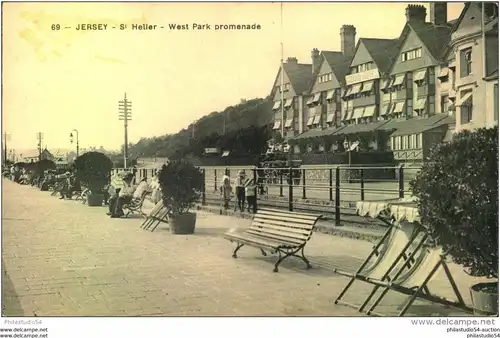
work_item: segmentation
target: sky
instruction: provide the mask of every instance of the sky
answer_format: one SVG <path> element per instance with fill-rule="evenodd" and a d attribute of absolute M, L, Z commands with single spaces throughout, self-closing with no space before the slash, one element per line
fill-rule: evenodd
<path fill-rule="evenodd" d="M 312 48 L 334 51 L 340 49 L 340 27 L 344 24 L 355 25 L 357 37 L 398 38 L 404 26 L 406 3 L 352 3 L 283 3 L 283 23 L 281 27 L 280 3 L 3 3 L 3 74 L 2 131 L 8 133 L 9 149 L 35 149 L 37 145 L 36 133 L 43 132 L 43 146 L 49 148 L 71 148 L 69 134 L 74 129 L 78 129 L 80 148 L 101 147 L 118 150 L 124 142 L 124 123 L 118 119 L 118 101 L 123 99 L 125 92 L 132 103 L 132 117 L 128 129 L 128 142 L 137 142 L 140 138 L 175 133 L 202 116 L 248 99 L 268 96 L 280 66 L 281 52 L 280 41 L 283 40 L 284 58 L 297 57 L 300 63 L 309 63 Z M 215 30 L 216 24 L 258 24 L 262 29 L 233 31 Z M 448 20 L 458 18 L 464 3 L 448 3 Z M 107 30 L 76 30 L 77 24 L 107 24 Z M 131 30 L 131 24 L 158 25 L 156 30 Z M 169 30 L 168 24 L 189 25 L 190 30 Z M 192 30 L 193 24 L 209 24 L 211 29 Z M 118 28 L 120 24 L 127 25 L 125 31 Z"/>

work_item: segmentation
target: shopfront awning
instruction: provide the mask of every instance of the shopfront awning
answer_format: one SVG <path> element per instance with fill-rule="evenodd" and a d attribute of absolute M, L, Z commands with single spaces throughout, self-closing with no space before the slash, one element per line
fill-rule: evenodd
<path fill-rule="evenodd" d="M 353 111 L 354 113 L 353 109 L 349 109 L 345 111 L 342 119 L 343 121 L 352 119 Z"/>
<path fill-rule="evenodd" d="M 394 107 L 392 103 L 387 103 L 383 105 L 381 110 L 380 113 L 381 116 L 392 113 L 392 110 Z"/>
<path fill-rule="evenodd" d="M 290 99 L 286 99 L 284 106 L 285 108 L 289 108 L 288 107 L 292 106 L 293 100 L 293 98 L 288 98 Z"/>
<path fill-rule="evenodd" d="M 313 125 L 320 124 L 321 119 L 321 115 L 316 115 L 315 117 L 314 115 Z"/>
<path fill-rule="evenodd" d="M 289 118 L 291 119 L 287 119 L 285 122 L 284 128 L 289 128 L 291 127 L 293 122 L 293 118 Z"/>
<path fill-rule="evenodd" d="M 334 90 L 329 90 L 331 91 L 328 91 L 326 96 L 326 100 L 332 100 L 334 95 Z"/>
<path fill-rule="evenodd" d="M 306 125 L 309 126 L 311 126 L 313 124 L 314 116 L 310 116 L 307 121 Z"/>
<path fill-rule="evenodd" d="M 392 84 L 391 83 L 391 87 L 398 86 L 403 84 L 406 76 L 406 74 L 398 74 L 400 75 L 396 75 L 394 80 Z"/>
<path fill-rule="evenodd" d="M 374 116 L 376 110 L 376 106 L 374 105 L 370 106 L 365 107 L 363 117 L 370 117 Z"/>
<path fill-rule="evenodd" d="M 422 99 L 418 99 L 414 106 L 414 110 L 417 111 L 425 109 L 427 100 L 426 98 L 420 98 Z"/>
<path fill-rule="evenodd" d="M 275 101 L 272 109 L 275 110 L 279 109 L 281 106 L 281 101 Z"/>
<path fill-rule="evenodd" d="M 311 101 L 311 104 L 317 103 L 319 101 L 321 94 L 319 91 L 319 93 L 315 93 Z"/>
<path fill-rule="evenodd" d="M 352 95 L 360 93 L 362 86 L 361 82 L 353 85 L 351 91 L 349 95 Z"/>
<path fill-rule="evenodd" d="M 339 136 L 343 137 L 345 135 L 353 134 L 370 133 L 380 129 L 389 121 L 379 121 L 372 123 L 350 124 L 342 128 L 337 130 L 334 134 L 331 135 L 335 136 Z"/>
<path fill-rule="evenodd" d="M 364 82 L 362 85 L 361 93 L 369 92 L 372 91 L 374 83 L 374 81 L 367 81 L 369 82 Z"/>
<path fill-rule="evenodd" d="M 329 123 L 332 123 L 334 121 L 335 117 L 335 113 L 329 113 L 327 116 L 327 121 L 325 122 Z"/>
<path fill-rule="evenodd" d="M 352 86 L 350 86 L 346 88 L 344 92 L 344 96 L 342 97 L 347 97 L 351 95 L 352 90 Z"/>
<path fill-rule="evenodd" d="M 357 119 L 363 117 L 364 111 L 365 108 L 363 107 L 357 107 L 359 108 L 355 108 L 354 111 L 353 116 L 352 114 L 352 119 Z"/>
<path fill-rule="evenodd" d="M 382 88 L 381 86 L 382 91 L 386 91 L 391 88 L 393 80 L 392 78 L 388 78 L 390 79 L 386 79 L 382 84 Z"/>
<path fill-rule="evenodd" d="M 423 81 L 425 79 L 427 71 L 427 69 L 423 69 L 425 70 L 421 70 L 416 73 L 413 79 L 414 82 L 421 81 Z"/>
<path fill-rule="evenodd" d="M 445 78 L 449 76 L 449 68 L 447 67 L 442 67 L 439 74 L 438 73 L 438 78 L 440 79 Z"/>
<path fill-rule="evenodd" d="M 228 157 L 230 155 L 230 151 L 224 151 L 222 155 L 220 156 L 223 157 Z"/>
<path fill-rule="evenodd" d="M 394 108 L 392 112 L 393 113 L 402 113 L 404 109 L 405 103 L 405 101 L 401 101 L 396 103 L 395 102 Z"/>
<path fill-rule="evenodd" d="M 275 130 L 279 129 L 281 125 L 281 121 L 280 120 L 276 120 L 273 127 L 273 130 Z"/>

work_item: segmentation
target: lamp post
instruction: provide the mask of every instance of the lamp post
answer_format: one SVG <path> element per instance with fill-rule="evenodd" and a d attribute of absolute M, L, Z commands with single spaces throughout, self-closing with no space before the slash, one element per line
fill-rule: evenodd
<path fill-rule="evenodd" d="M 350 183 L 351 169 L 351 151 L 350 146 L 351 148 L 351 142 L 346 138 L 343 143 L 345 151 L 349 152 L 348 153 L 348 173 L 346 176 L 348 183 Z"/>
<path fill-rule="evenodd" d="M 71 131 L 74 131 L 76 134 L 76 157 L 80 156 L 79 155 L 79 135 L 78 130 L 74 129 Z M 73 143 L 73 133 L 70 133 L 70 142 Z"/>

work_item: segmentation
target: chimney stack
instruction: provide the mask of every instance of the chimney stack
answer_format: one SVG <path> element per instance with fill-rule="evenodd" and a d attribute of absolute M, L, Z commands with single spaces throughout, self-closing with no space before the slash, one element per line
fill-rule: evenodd
<path fill-rule="evenodd" d="M 289 64 L 298 64 L 298 61 L 296 57 L 288 57 L 286 63 Z"/>
<path fill-rule="evenodd" d="M 426 8 L 422 5 L 408 5 L 406 9 L 406 16 L 407 22 L 418 22 L 425 23 L 426 15 Z"/>
<path fill-rule="evenodd" d="M 316 48 L 314 48 L 311 52 L 312 68 L 312 72 L 313 74 L 317 74 L 319 72 L 321 64 L 321 58 L 319 50 Z"/>
<path fill-rule="evenodd" d="M 447 2 L 431 2 L 430 5 L 430 20 L 434 25 L 438 26 L 446 25 L 447 23 Z"/>
<path fill-rule="evenodd" d="M 356 44 L 355 45 L 356 28 L 352 25 L 343 25 L 341 28 L 340 32 L 341 42 L 341 52 L 342 52 L 344 56 L 353 56 Z"/>

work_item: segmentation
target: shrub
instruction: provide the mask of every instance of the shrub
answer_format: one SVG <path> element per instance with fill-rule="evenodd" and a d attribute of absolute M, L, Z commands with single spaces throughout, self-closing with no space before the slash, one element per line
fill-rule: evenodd
<path fill-rule="evenodd" d="M 112 161 L 104 154 L 99 152 L 87 152 L 75 159 L 74 164 L 76 171 L 75 175 L 77 179 L 79 179 L 81 183 L 89 188 L 92 193 L 100 193 L 104 188 L 108 182 L 113 165 Z"/>
<path fill-rule="evenodd" d="M 472 276 L 498 277 L 498 127 L 490 129 L 480 129 L 474 132 L 464 131 L 456 135 L 451 142 L 439 144 L 431 150 L 429 158 L 417 176 L 410 184 L 414 196 L 418 198 L 418 206 L 422 223 L 429 227 L 431 238 L 447 252 L 455 262 L 467 269 Z"/>
<path fill-rule="evenodd" d="M 161 188 L 164 205 L 170 208 L 173 214 L 180 214 L 188 212 L 191 207 L 198 201 L 204 184 L 204 180 L 202 172 L 192 164 L 182 160 L 174 160 L 163 166 L 159 174 L 159 183 Z"/>

